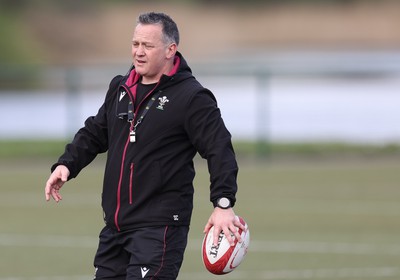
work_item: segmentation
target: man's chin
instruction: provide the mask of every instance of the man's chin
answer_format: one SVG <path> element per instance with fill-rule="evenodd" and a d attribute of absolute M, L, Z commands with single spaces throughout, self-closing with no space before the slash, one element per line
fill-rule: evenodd
<path fill-rule="evenodd" d="M 143 76 L 147 73 L 144 71 L 142 70 L 144 69 L 139 68 L 141 67 L 137 68 L 135 66 L 135 69 L 136 73 L 142 76 Z"/>

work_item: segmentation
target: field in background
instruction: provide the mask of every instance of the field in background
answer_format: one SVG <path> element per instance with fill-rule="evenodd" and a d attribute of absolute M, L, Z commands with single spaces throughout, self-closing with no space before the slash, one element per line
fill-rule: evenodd
<path fill-rule="evenodd" d="M 196 160 L 197 171 L 196 181 L 195 208 L 187 253 L 179 279 L 331 279 L 400 279 L 400 188 L 399 157 L 356 150 L 355 148 L 345 153 L 318 153 L 318 148 L 307 147 L 313 152 L 299 155 L 295 150 L 282 156 L 264 159 L 249 157 L 241 153 L 239 157 L 240 168 L 238 202 L 235 211 L 246 219 L 250 226 L 252 243 L 246 261 L 234 272 L 224 277 L 215 277 L 204 270 L 200 255 L 200 248 L 203 227 L 211 212 L 211 205 L 208 201 L 208 182 L 207 167 L 201 159 Z M 104 158 L 101 157 L 65 186 L 62 193 L 64 200 L 58 204 L 45 202 L 43 192 L 44 184 L 49 174 L 49 167 L 55 159 L 54 152 L 48 152 L 42 147 L 42 151 L 36 153 L 48 156 L 12 157 L 2 152 L 0 167 L 0 280 L 11 280 L 90 279 L 93 272 L 92 263 L 97 244 L 97 236 L 103 225 L 100 198 Z M 61 143 L 54 146 L 63 148 Z M 254 148 L 240 147 L 244 150 Z M 39 146 L 32 149 L 39 151 Z"/>

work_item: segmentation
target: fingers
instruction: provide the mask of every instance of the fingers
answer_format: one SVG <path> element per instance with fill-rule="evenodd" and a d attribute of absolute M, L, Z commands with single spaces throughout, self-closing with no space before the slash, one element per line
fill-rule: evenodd
<path fill-rule="evenodd" d="M 221 231 L 223 235 L 224 234 L 227 240 L 231 246 L 235 246 L 235 240 L 242 243 L 242 240 L 240 232 L 245 230 L 245 226 L 241 224 L 239 220 L 236 216 L 232 208 L 226 209 L 221 209 L 216 207 L 213 212 L 204 229 L 204 233 L 208 232 L 212 226 L 214 226 L 213 235 L 213 245 L 217 246 L 219 238 Z"/>
<path fill-rule="evenodd" d="M 50 199 L 51 192 L 50 187 L 49 189 L 46 185 L 45 192 L 45 197 L 46 201 L 49 201 Z"/>
<path fill-rule="evenodd" d="M 56 202 L 60 202 L 58 201 L 62 200 L 62 196 L 60 195 L 59 191 L 62 186 L 64 182 L 63 182 L 60 180 L 55 183 L 55 184 L 50 181 L 50 178 L 46 185 L 45 190 L 45 195 L 46 201 L 49 201 L 51 196 Z"/>
<path fill-rule="evenodd" d="M 53 176 L 50 176 L 50 177 L 46 183 L 45 190 L 45 196 L 47 202 L 48 200 L 49 202 L 50 198 L 52 192 L 53 186 L 56 182 L 52 182 L 54 181 Z"/>
<path fill-rule="evenodd" d="M 61 176 L 61 180 L 64 184 L 68 179 L 68 177 L 66 173 L 62 173 Z"/>
<path fill-rule="evenodd" d="M 221 226 L 214 224 L 213 239 L 213 245 L 217 246 L 219 239 L 220 233 L 224 234 L 227 240 L 231 246 L 235 246 L 235 240 L 238 240 L 238 242 L 242 242 L 242 239 L 239 233 L 237 226 L 232 222 L 225 225 L 221 225 Z M 239 221 L 240 227 L 241 225 Z"/>
<path fill-rule="evenodd" d="M 221 227 L 221 228 L 214 231 L 214 244 L 216 245 L 218 242 L 218 238 L 220 233 L 223 232 L 223 233 L 227 239 L 230 245 L 233 246 L 235 245 L 235 241 L 236 239 L 240 243 L 243 241 L 240 233 L 239 230 L 244 231 L 246 227 L 242 224 L 236 218 L 234 222 L 225 227 Z"/>
<path fill-rule="evenodd" d="M 236 231 L 237 232 L 234 232 L 235 235 L 239 242 L 242 242 L 243 241 L 241 235 L 237 229 L 238 228 L 242 231 L 246 231 L 246 229 L 245 225 L 242 224 L 239 220 L 240 219 L 235 219 L 234 223 Z"/>
<path fill-rule="evenodd" d="M 219 241 L 219 237 L 221 233 L 224 234 L 228 242 L 231 246 L 234 246 L 235 244 L 235 240 L 238 240 L 239 243 L 243 241 L 242 240 L 240 233 L 239 235 L 239 232 L 235 226 L 227 227 L 218 227 L 214 226 L 213 239 L 213 245 L 216 247 Z"/>
<path fill-rule="evenodd" d="M 239 232 L 235 226 L 233 231 L 232 229 L 231 231 L 233 235 L 238 241 L 240 243 L 242 242 L 242 238 L 240 234 L 239 233 Z M 234 242 L 230 244 L 233 246 L 234 244 Z"/>
<path fill-rule="evenodd" d="M 47 182 L 46 181 L 45 192 L 45 197 L 46 201 L 49 201 L 51 197 L 52 198 L 57 202 L 58 202 L 63 199 L 59 192 L 64 183 L 68 180 L 69 172 L 69 171 L 65 166 L 59 165 L 50 176 Z"/>
<path fill-rule="evenodd" d="M 218 227 L 214 226 L 213 237 L 213 246 L 217 246 L 218 244 L 219 236 L 222 230 Z"/>
<path fill-rule="evenodd" d="M 209 221 L 205 226 L 203 232 L 204 233 L 206 233 L 211 229 L 212 225 Z"/>
<path fill-rule="evenodd" d="M 59 189 L 55 187 L 53 187 L 52 189 L 51 187 L 50 193 L 51 197 L 57 202 L 61 201 L 62 199 L 62 197 L 60 193 L 59 194 Z"/>
<path fill-rule="evenodd" d="M 229 243 L 233 246 L 235 245 L 235 240 L 238 240 L 238 242 L 242 242 L 242 239 L 240 235 L 238 230 L 237 229 L 234 225 L 231 225 L 228 231 L 224 231 L 226 237 Z"/>

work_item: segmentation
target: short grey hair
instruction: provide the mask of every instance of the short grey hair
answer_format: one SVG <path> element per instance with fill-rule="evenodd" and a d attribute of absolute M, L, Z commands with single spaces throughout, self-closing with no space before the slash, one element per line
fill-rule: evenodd
<path fill-rule="evenodd" d="M 178 28 L 176 24 L 172 19 L 171 17 L 163 13 L 150 12 L 148 13 L 144 13 L 140 14 L 137 20 L 137 24 L 160 24 L 162 27 L 162 31 L 165 43 L 167 44 L 174 43 L 179 46 L 179 33 Z"/>

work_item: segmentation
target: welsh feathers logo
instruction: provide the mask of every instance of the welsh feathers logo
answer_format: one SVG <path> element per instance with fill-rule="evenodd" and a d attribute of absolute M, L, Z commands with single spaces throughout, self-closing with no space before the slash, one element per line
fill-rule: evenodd
<path fill-rule="evenodd" d="M 159 104 L 156 108 L 160 110 L 164 110 L 164 106 L 165 106 L 168 101 L 169 103 L 169 101 L 166 96 L 162 96 L 164 97 L 159 97 L 158 100 L 159 100 Z"/>

